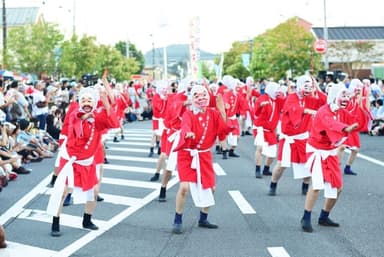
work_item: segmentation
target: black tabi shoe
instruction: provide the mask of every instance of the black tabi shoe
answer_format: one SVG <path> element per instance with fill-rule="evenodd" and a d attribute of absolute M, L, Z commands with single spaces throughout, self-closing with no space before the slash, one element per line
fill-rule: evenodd
<path fill-rule="evenodd" d="M 160 180 L 159 179 L 159 173 L 156 173 L 152 176 L 154 177 L 151 177 L 150 181 L 153 182 Z"/>
<path fill-rule="evenodd" d="M 213 229 L 217 229 L 218 227 L 218 225 L 210 223 L 207 219 L 206 221 L 202 222 L 199 221 L 198 226 L 204 228 Z"/>
<path fill-rule="evenodd" d="M 318 223 L 319 225 L 323 226 L 334 227 L 338 227 L 340 226 L 339 223 L 337 223 L 333 221 L 328 217 L 326 218 L 319 218 Z"/>
<path fill-rule="evenodd" d="M 180 224 L 176 223 L 173 224 L 172 233 L 176 234 L 180 234 L 183 233 L 183 227 L 181 223 Z"/>
<path fill-rule="evenodd" d="M 270 187 L 268 193 L 269 196 L 275 196 L 276 194 L 276 188 L 274 188 Z"/>
<path fill-rule="evenodd" d="M 98 195 L 96 200 L 99 202 L 104 201 L 104 197 L 103 199 L 102 197 Z"/>
<path fill-rule="evenodd" d="M 344 174 L 347 175 L 352 175 L 356 176 L 357 174 L 357 173 L 351 170 L 347 171 L 348 170 L 344 170 Z"/>
<path fill-rule="evenodd" d="M 312 229 L 311 221 L 308 219 L 302 219 L 301 222 L 301 226 L 303 231 L 306 232 L 310 233 L 313 232 L 313 227 Z"/>
<path fill-rule="evenodd" d="M 255 177 L 258 178 L 262 178 L 262 176 L 261 171 L 256 171 L 255 173 Z"/>

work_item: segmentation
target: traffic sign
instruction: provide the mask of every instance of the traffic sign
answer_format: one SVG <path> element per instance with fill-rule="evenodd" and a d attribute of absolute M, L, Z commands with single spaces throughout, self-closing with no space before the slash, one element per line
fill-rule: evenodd
<path fill-rule="evenodd" d="M 314 42 L 314 50 L 318 53 L 323 54 L 327 52 L 327 41 L 323 39 L 319 39 Z"/>

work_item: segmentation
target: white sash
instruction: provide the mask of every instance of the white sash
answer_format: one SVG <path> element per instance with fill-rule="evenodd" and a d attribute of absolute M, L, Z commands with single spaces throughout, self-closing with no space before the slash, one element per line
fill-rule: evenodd
<path fill-rule="evenodd" d="M 68 161 L 63 167 L 58 175 L 54 186 L 52 190 L 51 194 L 47 208 L 47 213 L 53 216 L 59 215 L 58 214 L 64 190 L 66 181 L 68 180 L 68 188 L 74 188 L 74 179 L 73 162 L 83 166 L 88 166 L 92 164 L 94 158 L 93 156 L 87 159 L 81 160 L 76 160 L 75 156 L 70 157 L 67 151 L 65 144 L 62 144 L 60 152 L 62 158 L 68 160 Z M 75 203 L 85 203 L 86 199 L 86 194 L 81 194 L 79 190 L 75 190 L 73 196 Z"/>
<path fill-rule="evenodd" d="M 322 170 L 322 167 L 321 162 L 330 156 L 336 156 L 337 154 L 337 147 L 336 149 L 328 150 L 320 150 L 315 148 L 309 144 L 307 143 L 306 147 L 306 151 L 308 152 L 312 152 L 311 156 L 309 157 L 305 166 L 309 169 L 312 167 L 312 186 L 314 190 L 322 190 L 326 189 L 324 193 L 325 196 L 334 195 L 334 191 L 336 190 L 336 197 L 337 195 L 337 188 L 331 188 L 331 186 L 325 186 Z"/>
<path fill-rule="evenodd" d="M 192 169 L 196 169 L 197 183 L 189 182 L 189 186 L 192 198 L 196 207 L 200 207 L 202 208 L 212 206 L 216 203 L 215 202 L 211 188 L 203 189 L 201 182 L 200 162 L 199 161 L 199 152 L 206 152 L 211 150 L 209 149 L 203 150 L 191 149 L 187 149 L 185 150 L 190 151 L 190 153 L 193 158 L 192 157 L 191 167 Z"/>
<path fill-rule="evenodd" d="M 291 149 L 290 144 L 293 144 L 295 140 L 303 140 L 308 138 L 309 137 L 309 133 L 307 132 L 305 132 L 300 134 L 289 136 L 282 133 L 280 135 L 280 140 L 283 139 L 285 140 L 282 149 L 282 155 L 281 166 L 284 167 L 290 167 L 291 163 Z"/>
<path fill-rule="evenodd" d="M 172 144 L 171 150 L 168 157 L 166 168 L 166 170 L 171 171 L 176 171 L 177 161 L 177 152 L 174 152 L 174 150 L 179 143 L 180 137 L 180 130 L 178 130 L 176 131 L 168 137 L 168 141 L 170 142 L 174 142 Z"/>

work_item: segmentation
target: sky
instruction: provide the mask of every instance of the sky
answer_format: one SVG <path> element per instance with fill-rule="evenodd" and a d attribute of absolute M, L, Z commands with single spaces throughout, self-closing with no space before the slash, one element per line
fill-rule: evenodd
<path fill-rule="evenodd" d="M 128 41 L 135 44 L 136 48 L 144 53 L 155 47 L 163 47 L 170 44 L 189 44 L 189 20 L 194 17 L 200 17 L 200 49 L 213 53 L 221 53 L 229 50 L 234 41 L 248 40 L 274 27 L 292 17 L 297 16 L 306 20 L 317 27 L 323 27 L 325 16 L 327 27 L 344 26 L 384 26 L 384 14 L 381 7 L 382 0 L 366 0 L 362 1 L 340 0 L 268 0 L 264 1 L 256 0 L 196 0 L 190 1 L 182 0 L 27 0 L 6 0 L 6 7 L 25 6 L 40 6 L 46 21 L 58 23 L 61 31 L 68 37 L 72 34 L 74 26 L 78 35 L 88 34 L 96 37 L 98 43 L 112 45 L 119 41 Z M 324 2 L 326 7 L 324 12 Z"/>

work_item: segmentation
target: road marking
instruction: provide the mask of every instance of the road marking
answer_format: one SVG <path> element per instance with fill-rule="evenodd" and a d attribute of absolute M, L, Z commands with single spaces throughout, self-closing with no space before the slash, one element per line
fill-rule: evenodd
<path fill-rule="evenodd" d="M 149 140 L 147 143 L 139 142 L 126 142 L 122 141 L 118 143 L 115 144 L 122 145 L 129 145 L 140 146 L 144 146 L 148 147 L 149 150 L 150 144 Z M 110 143 L 111 142 L 107 142 L 109 146 Z M 111 143 L 113 143 L 112 141 Z"/>
<path fill-rule="evenodd" d="M 156 169 L 154 168 L 148 168 L 133 166 L 118 165 L 110 164 L 104 164 L 104 170 L 116 170 L 132 172 L 146 173 L 150 173 L 149 174 L 155 173 Z M 160 175 L 162 172 L 161 170 Z"/>
<path fill-rule="evenodd" d="M 358 153 L 357 156 L 358 157 L 362 159 L 366 160 L 373 163 L 384 167 L 384 162 L 378 160 L 368 156 Z M 345 149 L 345 152 L 350 154 L 352 152 L 348 149 Z"/>
<path fill-rule="evenodd" d="M 227 175 L 220 165 L 218 163 L 214 163 L 213 166 L 214 170 L 216 174 L 216 175 L 220 176 L 224 176 Z"/>
<path fill-rule="evenodd" d="M 149 141 L 152 137 L 152 134 L 144 133 L 136 133 L 124 132 L 124 136 L 129 136 L 140 137 L 144 137 L 148 138 Z"/>
<path fill-rule="evenodd" d="M 231 196 L 236 204 L 239 208 L 243 214 L 255 214 L 256 212 L 248 202 L 243 196 L 240 191 L 234 190 L 232 191 L 228 191 Z"/>
<path fill-rule="evenodd" d="M 52 221 L 52 216 L 47 214 L 46 211 L 34 209 L 26 209 L 17 217 L 19 218 L 37 221 L 49 223 L 53 222 Z M 82 223 L 83 217 L 71 215 L 63 213 L 61 213 L 60 216 L 60 225 L 61 225 L 74 228 L 82 229 Z M 100 220 L 93 218 L 91 220 L 101 228 L 105 227 L 106 225 L 106 221 Z"/>
<path fill-rule="evenodd" d="M 1 249 L 1 256 L 4 257 L 20 257 L 31 256 L 48 257 L 57 256 L 57 252 L 55 251 L 37 247 L 29 246 L 30 245 L 21 244 L 14 242 L 7 241 L 7 248 L 3 249 Z"/>
<path fill-rule="evenodd" d="M 23 197 L 4 213 L 0 216 L 0 224 L 4 224 L 9 220 L 16 217 L 22 212 L 24 208 L 23 207 L 27 205 L 34 198 L 43 191 L 45 191 L 49 189 L 45 186 L 50 182 L 51 178 L 51 174 L 44 179 L 35 187 L 28 193 Z"/>
<path fill-rule="evenodd" d="M 271 255 L 273 257 L 290 257 L 290 256 L 287 252 L 283 247 L 268 247 L 267 249 Z"/>
<path fill-rule="evenodd" d="M 106 184 L 111 184 L 123 186 L 138 187 L 143 188 L 156 189 L 160 189 L 160 183 L 156 182 L 147 182 L 134 180 L 120 179 L 113 178 L 103 177 L 102 182 Z"/>
<path fill-rule="evenodd" d="M 88 233 L 84 236 L 63 249 L 59 252 L 61 256 L 69 256 L 71 255 L 105 232 L 114 226 L 118 224 L 132 214 L 158 197 L 159 191 L 155 190 L 142 199 L 143 200 L 140 205 L 134 206 L 126 209 L 121 212 L 115 216 L 107 222 L 107 226 L 104 231 L 102 230 L 98 230 L 92 231 Z M 175 177 L 170 180 L 168 184 L 168 188 L 172 188 L 179 181 L 177 177 Z M 35 255 L 38 256 L 40 255 Z"/>
<path fill-rule="evenodd" d="M 125 137 L 125 139 L 124 140 L 140 141 L 147 141 L 149 145 L 151 138 L 135 137 Z M 123 142 L 124 141 L 122 141 L 117 142 L 112 142 L 118 144 L 119 144 Z"/>
<path fill-rule="evenodd" d="M 114 155 L 106 154 L 108 160 L 122 160 L 127 161 L 142 162 L 146 162 L 157 163 L 158 160 L 153 158 L 145 157 L 134 157 L 128 156 Z"/>
<path fill-rule="evenodd" d="M 148 153 L 149 155 L 149 150 L 147 149 L 130 148 L 115 147 L 109 147 L 108 150 L 111 151 L 128 152 L 144 153 Z"/>

